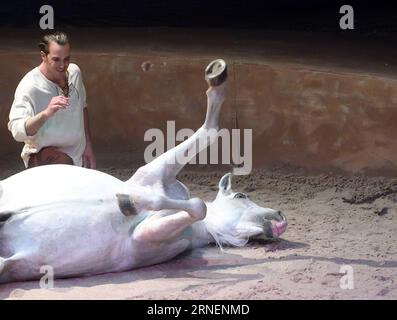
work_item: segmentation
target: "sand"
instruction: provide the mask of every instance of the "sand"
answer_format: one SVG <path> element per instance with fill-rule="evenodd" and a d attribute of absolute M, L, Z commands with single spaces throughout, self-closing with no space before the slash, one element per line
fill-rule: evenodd
<path fill-rule="evenodd" d="M 344 176 L 331 173 L 311 174 L 295 168 L 281 167 L 270 170 L 256 170 L 248 176 L 235 176 L 233 188 L 237 191 L 245 192 L 260 205 L 282 210 L 289 220 L 289 228 L 281 238 L 273 241 L 250 242 L 247 246 L 240 248 L 225 248 L 223 252 L 213 246 L 188 252 L 166 263 L 121 273 L 100 275 L 91 277 L 56 280 L 54 289 L 40 289 L 38 281 L 0 285 L 0 299 L 300 299 L 397 299 L 397 224 L 395 220 L 397 212 L 397 179 L 380 177 Z M 212 200 L 216 193 L 218 180 L 225 172 L 220 170 L 214 171 L 182 171 L 179 177 L 190 189 L 193 196 L 198 196 L 206 200 Z M 104 167 L 100 169 L 124 180 L 134 172 L 130 169 Z M 352 271 L 353 289 L 340 286 L 344 268 Z M 11 175 L 15 170 L 10 169 L 1 171 L 1 179 Z"/>

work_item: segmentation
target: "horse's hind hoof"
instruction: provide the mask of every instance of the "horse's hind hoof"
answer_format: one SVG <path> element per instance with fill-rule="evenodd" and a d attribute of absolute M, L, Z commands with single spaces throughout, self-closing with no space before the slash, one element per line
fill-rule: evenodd
<path fill-rule="evenodd" d="M 205 79 L 209 85 L 210 86 L 218 86 L 225 82 L 227 78 L 227 66 L 226 62 L 222 59 L 217 59 L 213 61 L 206 67 L 205 72 Z"/>

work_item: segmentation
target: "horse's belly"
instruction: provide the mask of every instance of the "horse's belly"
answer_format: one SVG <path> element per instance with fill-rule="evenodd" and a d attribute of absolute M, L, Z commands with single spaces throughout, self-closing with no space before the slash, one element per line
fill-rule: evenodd
<path fill-rule="evenodd" d="M 98 198 L 118 192 L 123 192 L 126 185 L 121 181 L 111 176 L 101 172 L 68 165 L 49 165 L 35 168 L 23 171 L 7 179 L 0 182 L 0 212 L 6 210 L 11 210 L 14 208 L 35 206 L 50 201 L 55 202 L 59 200 L 86 198 Z"/>
<path fill-rule="evenodd" d="M 126 221 L 124 216 L 120 213 L 107 211 L 103 208 L 90 206 L 76 211 L 64 204 L 57 212 L 52 212 L 54 208 L 35 214 L 31 212 L 22 213 L 5 224 L 0 231 L 0 255 L 20 261 L 29 268 L 16 268 L 15 272 L 21 273 L 21 278 L 37 278 L 42 267 L 49 266 L 53 268 L 56 277 L 102 273 L 130 267 L 134 262 L 134 256 L 132 244 L 129 234 L 128 226 L 133 225 L 133 221 Z M 103 211 L 94 213 L 95 209 Z"/>
<path fill-rule="evenodd" d="M 130 236 L 145 214 L 141 212 L 133 216 L 126 216 L 121 213 L 117 200 L 116 193 L 136 193 L 142 194 L 153 193 L 163 194 L 164 190 L 160 187 L 148 190 L 144 187 L 129 185 L 107 174 L 72 166 L 52 165 L 27 170 L 0 182 L 0 213 L 8 213 L 13 215 L 0 228 L 0 256 L 13 261 L 10 266 L 14 278 L 19 280 L 36 279 L 41 277 L 40 269 L 47 267 L 53 268 L 55 278 L 103 273 L 129 270 L 135 267 L 166 261 L 189 247 L 189 241 L 180 239 L 166 244 L 134 243 Z"/>

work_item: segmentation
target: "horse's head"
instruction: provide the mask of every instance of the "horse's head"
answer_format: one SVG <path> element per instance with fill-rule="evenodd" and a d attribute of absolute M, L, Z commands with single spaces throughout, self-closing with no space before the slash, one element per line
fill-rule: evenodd
<path fill-rule="evenodd" d="M 219 190 L 216 198 L 210 205 L 210 209 L 211 213 L 206 216 L 207 224 L 210 232 L 218 243 L 224 243 L 234 245 L 244 245 L 249 239 L 266 239 L 279 237 L 287 229 L 287 221 L 284 215 L 279 211 L 259 206 L 249 199 L 246 194 L 232 191 L 231 184 L 232 174 L 228 173 L 221 178 L 219 182 Z"/>

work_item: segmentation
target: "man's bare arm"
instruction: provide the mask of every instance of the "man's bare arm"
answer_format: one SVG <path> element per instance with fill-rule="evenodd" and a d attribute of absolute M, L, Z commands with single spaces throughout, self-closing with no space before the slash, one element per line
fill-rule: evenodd
<path fill-rule="evenodd" d="M 25 129 L 28 136 L 32 136 L 35 135 L 48 119 L 53 116 L 56 112 L 67 107 L 69 104 L 69 99 L 63 96 L 58 96 L 51 99 L 50 103 L 46 109 L 34 116 L 27 119 L 25 123 Z"/>
<path fill-rule="evenodd" d="M 87 143 L 91 143 L 91 135 L 89 121 L 88 109 L 86 108 L 83 109 L 84 121 L 84 128 L 85 132 L 86 140 Z"/>
<path fill-rule="evenodd" d="M 88 109 L 84 107 L 83 111 L 84 117 L 84 126 L 86 141 L 86 147 L 83 154 L 83 166 L 87 168 L 96 169 L 96 158 L 93 149 L 91 139 L 91 135 L 89 121 Z"/>
<path fill-rule="evenodd" d="M 27 119 L 25 123 L 25 127 L 26 133 L 28 136 L 34 136 L 49 118 L 45 113 L 44 111 L 43 111 L 32 117 Z"/>

